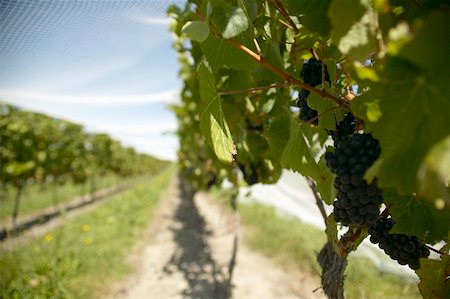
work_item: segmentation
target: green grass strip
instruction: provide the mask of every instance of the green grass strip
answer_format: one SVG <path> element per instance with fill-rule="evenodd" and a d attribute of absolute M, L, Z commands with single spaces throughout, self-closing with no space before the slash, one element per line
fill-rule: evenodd
<path fill-rule="evenodd" d="M 63 225 L 54 231 L 41 238 L 34 240 L 26 245 L 11 252 L 0 251 L 0 298 L 98 298 L 105 289 L 115 280 L 119 279 L 131 271 L 125 262 L 125 258 L 140 239 L 151 218 L 160 198 L 166 190 L 176 171 L 173 166 L 158 175 L 120 194 L 113 196 L 103 205 Z"/>
<path fill-rule="evenodd" d="M 241 204 L 239 208 L 247 242 L 251 248 L 277 260 L 281 263 L 309 272 L 314 276 L 318 276 L 321 270 L 319 265 L 316 261 L 317 254 L 325 243 L 327 237 L 323 231 L 313 226 L 305 224 L 292 217 L 286 216 L 279 216 L 273 208 L 256 203 Z M 409 279 L 382 272 L 376 269 L 372 262 L 364 258 L 350 255 L 349 264 L 345 273 L 345 294 L 348 299 L 357 299 L 364 298 L 368 299 L 383 298 L 408 299 L 421 298 L 417 286 Z"/>
<path fill-rule="evenodd" d="M 52 184 L 42 185 L 29 185 L 24 188 L 20 203 L 19 216 L 44 209 L 53 206 L 55 199 L 60 203 L 64 203 L 69 201 L 78 196 L 83 196 L 90 193 L 90 182 L 88 181 L 82 184 L 74 184 L 71 180 L 63 185 L 59 185 L 56 189 L 56 198 L 55 195 L 55 188 Z M 9 187 L 6 192 L 0 200 L 0 219 L 10 218 L 13 210 L 16 189 Z M 95 181 L 96 186 L 96 190 L 114 186 L 118 184 L 130 181 L 138 177 L 125 178 L 112 174 L 101 177 L 97 177 Z"/>

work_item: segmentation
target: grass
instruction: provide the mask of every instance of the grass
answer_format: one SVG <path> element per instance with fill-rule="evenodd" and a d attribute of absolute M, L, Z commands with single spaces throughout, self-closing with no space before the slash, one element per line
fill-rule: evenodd
<path fill-rule="evenodd" d="M 85 195 L 90 193 L 90 183 L 89 181 L 83 184 L 74 184 L 70 181 L 63 185 L 59 186 L 56 190 L 57 194 L 55 198 L 55 188 L 49 185 L 42 186 L 38 185 L 34 185 L 26 186 L 21 197 L 19 216 L 25 214 L 41 210 L 49 207 L 53 205 L 56 197 L 59 203 L 67 202 L 77 196 Z M 8 188 L 3 196 L 0 200 L 0 221 L 11 216 L 13 210 L 15 194 L 16 190 L 12 188 Z M 111 174 L 96 179 L 96 190 L 117 185 L 118 182 L 123 182 L 132 180 L 135 177 L 129 178 L 124 178 Z"/>
<path fill-rule="evenodd" d="M 152 216 L 160 198 L 174 174 L 174 167 L 170 167 L 158 175 L 120 194 L 113 196 L 103 205 L 65 224 L 42 238 L 36 239 L 24 246 L 11 251 L 0 251 L 0 267 L 2 274 L 0 278 L 0 298 L 99 298 L 112 282 L 123 277 L 131 271 L 125 262 L 125 258 L 129 253 L 129 249 L 136 245 L 142 237 L 143 232 Z"/>
<path fill-rule="evenodd" d="M 246 242 L 252 249 L 259 251 L 286 266 L 296 268 L 308 272 L 317 277 L 320 286 L 319 274 L 321 271 L 316 259 L 317 254 L 326 242 L 325 232 L 311 225 L 302 223 L 298 219 L 287 216 L 280 216 L 273 208 L 257 203 L 246 203 L 239 206 L 240 213 Z M 407 299 L 422 298 L 415 283 L 409 279 L 377 270 L 371 261 L 365 258 L 350 255 L 348 266 L 345 273 L 345 296 L 349 299 L 382 299 L 392 298 L 399 299 Z M 216 191 L 212 193 L 225 204 L 223 199 L 228 197 Z"/>

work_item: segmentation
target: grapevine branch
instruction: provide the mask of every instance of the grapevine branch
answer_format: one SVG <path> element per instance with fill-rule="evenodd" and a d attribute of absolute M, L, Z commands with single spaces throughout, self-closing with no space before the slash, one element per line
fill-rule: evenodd
<path fill-rule="evenodd" d="M 256 53 L 247 47 L 241 44 L 233 38 L 228 39 L 224 39 L 224 41 L 248 55 L 258 63 L 270 70 L 274 73 L 280 77 L 285 81 L 314 93 L 324 98 L 327 98 L 337 103 L 338 105 L 343 106 L 347 109 L 349 109 L 348 105 L 345 100 L 339 98 L 326 92 L 326 91 L 315 88 L 297 79 L 296 79 L 286 72 L 280 69 L 266 60 L 265 60 L 263 56 Z M 206 18 L 197 9 L 196 14 L 201 20 L 205 21 Z M 213 33 L 215 30 L 214 26 L 211 24 L 210 28 Z"/>
<path fill-rule="evenodd" d="M 299 31 L 296 24 L 293 21 L 286 10 L 282 2 L 278 0 L 273 1 L 275 2 L 269 1 L 269 3 L 270 3 L 275 7 L 288 22 L 290 27 L 294 30 L 295 34 L 298 34 L 299 32 Z"/>
<path fill-rule="evenodd" d="M 314 196 L 316 200 L 316 203 L 323 218 L 324 219 L 325 225 L 327 225 L 328 219 L 323 202 L 318 192 L 317 187 L 314 181 L 314 180 L 309 177 L 306 177 L 306 178 Z"/>
<path fill-rule="evenodd" d="M 281 84 L 273 84 L 268 86 L 256 87 L 240 90 L 229 91 L 225 91 L 219 92 L 219 95 L 227 95 L 242 94 L 255 93 L 259 91 L 266 90 L 273 88 L 285 88 L 291 86 L 291 84 L 289 83 L 283 83 Z"/>
<path fill-rule="evenodd" d="M 358 227 L 356 230 L 349 229 L 341 239 L 340 238 L 339 245 L 344 255 L 348 255 L 349 252 L 353 250 L 352 248 L 356 240 L 360 237 L 362 233 L 362 229 Z"/>
<path fill-rule="evenodd" d="M 311 119 L 302 123 L 306 124 L 310 124 L 312 123 L 317 119 L 318 119 L 324 115 L 341 107 L 339 106 L 335 106 L 333 107 L 332 107 L 326 110 L 315 117 L 314 117 Z"/>
<path fill-rule="evenodd" d="M 233 39 L 225 39 L 226 42 L 248 55 L 252 58 L 258 63 L 270 70 L 286 81 L 292 84 L 307 90 L 316 94 L 324 98 L 327 98 L 334 101 L 339 105 L 348 108 L 348 106 L 345 100 L 336 97 L 323 90 L 318 89 L 307 84 L 299 80 L 292 77 L 291 75 L 275 66 L 261 56 L 256 53 L 247 47 L 241 44 Z"/>
<path fill-rule="evenodd" d="M 288 28 L 292 29 L 293 30 L 295 29 L 293 28 L 292 27 L 292 26 L 284 21 L 285 20 L 279 19 L 278 18 L 278 22 L 279 22 Z"/>

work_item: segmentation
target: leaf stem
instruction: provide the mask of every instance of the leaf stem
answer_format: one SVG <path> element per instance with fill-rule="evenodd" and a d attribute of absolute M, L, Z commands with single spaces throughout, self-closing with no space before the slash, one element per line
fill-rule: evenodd
<path fill-rule="evenodd" d="M 316 60 L 320 60 L 319 56 L 318 55 L 313 48 L 310 48 L 309 50 L 311 54 Z"/>
<path fill-rule="evenodd" d="M 275 0 L 275 2 L 269 1 L 281 14 L 287 21 L 289 23 L 289 27 L 297 34 L 299 33 L 299 29 L 298 29 L 296 24 L 293 21 L 289 15 L 283 4 L 280 0 Z"/>
<path fill-rule="evenodd" d="M 445 253 L 440 251 L 441 250 L 438 250 L 428 245 L 424 244 L 426 248 L 427 247 L 430 251 L 432 251 L 441 255 L 449 255 Z"/>
<path fill-rule="evenodd" d="M 277 21 L 286 27 L 293 30 L 292 26 L 284 21 L 285 20 L 280 19 L 277 19 Z"/>
<path fill-rule="evenodd" d="M 390 205 L 386 205 L 385 209 L 384 209 L 380 215 L 380 217 L 387 217 L 389 214 L 389 210 L 392 205 L 391 203 Z"/>
<path fill-rule="evenodd" d="M 253 41 L 257 50 L 259 55 L 262 56 L 262 53 L 261 48 L 256 38 L 253 38 Z"/>
<path fill-rule="evenodd" d="M 305 124 L 309 124 L 313 123 L 316 119 L 318 119 L 327 113 L 328 113 L 341 107 L 342 106 L 336 106 L 332 107 L 326 110 L 320 114 L 313 118 L 307 121 L 302 122 Z"/>

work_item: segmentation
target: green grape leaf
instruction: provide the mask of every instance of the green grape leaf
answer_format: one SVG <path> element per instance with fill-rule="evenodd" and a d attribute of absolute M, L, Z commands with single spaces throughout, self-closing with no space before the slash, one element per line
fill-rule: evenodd
<path fill-rule="evenodd" d="M 450 33 L 446 16 L 440 13 L 432 13 L 423 20 L 413 23 L 414 38 L 409 37 L 407 42 L 402 42 L 399 49 L 390 52 L 394 55 L 398 55 L 399 59 L 391 59 L 384 77 L 378 78 L 379 83 L 371 85 L 372 89 L 377 89 L 381 86 L 386 89 L 381 91 L 375 96 L 383 98 L 382 93 L 389 89 L 390 93 L 386 102 L 392 103 L 391 107 L 386 107 L 384 102 L 374 100 L 363 103 L 366 107 L 361 109 L 369 121 L 383 123 L 388 109 L 401 109 L 400 114 L 392 113 L 392 118 L 403 114 L 407 119 L 402 118 L 402 122 L 408 129 L 405 133 L 400 130 L 394 134 L 388 134 L 390 144 L 400 141 L 394 153 L 386 161 L 384 153 L 372 172 L 386 174 L 391 170 L 402 165 L 407 165 L 409 171 L 403 170 L 402 182 L 398 184 L 405 191 L 416 191 L 422 196 L 432 199 L 445 201 L 448 207 L 450 203 L 450 194 L 446 186 L 450 180 L 450 161 L 449 146 L 450 131 L 449 94 L 447 86 L 450 79 L 450 75 L 446 68 L 448 61 L 449 44 L 441 42 L 446 39 Z M 397 161 L 395 156 L 399 154 L 405 143 L 409 147 L 401 160 Z M 404 133 L 401 140 L 394 140 L 395 136 Z M 390 167 L 386 167 L 393 161 L 398 162 Z M 432 55 L 428 55 L 430 48 L 434 49 Z M 394 123 L 393 119 L 385 126 L 390 126 Z M 401 85 L 396 96 L 394 90 Z M 403 102 L 399 94 L 405 94 Z M 417 188 L 413 190 L 414 183 L 417 183 Z M 409 60 L 405 63 L 401 58 Z M 410 61 L 416 65 L 408 65 Z M 389 97 L 396 97 L 391 101 Z M 406 75 L 404 79 L 398 80 Z M 410 163 L 406 162 L 411 159 Z"/>
<path fill-rule="evenodd" d="M 350 58 L 355 58 L 363 61 L 367 59 L 370 53 L 374 52 L 376 48 L 375 26 L 373 21 L 376 17 L 373 9 L 371 0 L 335 0 L 330 5 L 328 13 L 332 23 L 331 37 L 334 44 L 338 47 L 342 54 L 346 55 Z"/>
<path fill-rule="evenodd" d="M 333 183 L 334 181 L 334 176 L 327 166 L 326 167 L 326 162 L 323 154 L 317 165 L 320 170 L 313 178 L 316 182 L 317 186 L 317 189 L 320 194 L 322 199 L 326 204 L 331 205 L 336 197 L 336 190 Z"/>
<path fill-rule="evenodd" d="M 256 81 L 262 85 L 268 84 L 268 82 L 282 82 L 281 78 L 274 73 L 263 66 L 259 65 L 252 70 L 252 74 L 254 81 Z"/>
<path fill-rule="evenodd" d="M 282 70 L 284 70 L 283 62 L 280 51 L 279 44 L 268 41 L 259 41 L 263 57 L 273 65 Z M 263 81 L 272 83 L 275 82 L 280 82 L 283 80 L 272 71 L 263 66 L 259 65 L 253 69 L 252 74 L 256 82 L 257 81 Z"/>
<path fill-rule="evenodd" d="M 332 243 L 334 249 L 337 253 L 341 253 L 341 248 L 339 244 L 338 232 L 337 223 L 335 222 L 333 213 L 332 213 L 327 217 L 325 232 L 329 241 Z"/>
<path fill-rule="evenodd" d="M 188 21 L 182 28 L 181 32 L 185 35 L 190 39 L 198 42 L 202 42 L 208 37 L 209 33 L 209 28 L 207 24 L 205 22 L 201 21 Z"/>
<path fill-rule="evenodd" d="M 313 109 L 318 111 L 319 118 L 318 127 L 319 131 L 334 130 L 336 129 L 336 123 L 342 120 L 346 114 L 346 110 L 341 107 L 338 107 L 334 102 L 327 99 L 319 96 L 313 93 L 308 96 L 307 102 L 309 107 Z"/>
<path fill-rule="evenodd" d="M 425 199 L 417 198 L 413 196 L 398 196 L 394 191 L 390 190 L 384 192 L 384 200 L 387 205 L 392 205 L 389 209 L 390 214 L 394 220 L 395 224 L 391 232 L 394 233 L 402 233 L 417 236 L 422 240 L 430 244 L 433 244 L 444 239 L 448 236 L 450 229 L 450 209 L 437 209 L 435 205 L 430 201 Z"/>
<path fill-rule="evenodd" d="M 423 161 L 419 169 L 418 178 L 421 183 L 419 186 L 419 193 L 424 195 L 428 198 L 436 198 L 438 203 L 443 200 L 445 205 L 450 209 L 450 191 L 447 187 L 450 182 L 450 135 L 441 142 L 432 147 Z"/>
<path fill-rule="evenodd" d="M 291 118 L 290 131 L 290 137 L 288 142 L 283 152 L 281 159 L 281 163 L 284 168 L 290 169 L 299 173 L 306 176 L 316 177 L 319 170 L 317 164 L 312 155 L 310 149 L 309 145 L 306 140 L 306 136 L 308 128 L 305 126 L 301 126 L 292 119 Z"/>
<path fill-rule="evenodd" d="M 26 162 L 9 161 L 5 164 L 4 169 L 5 173 L 13 177 L 16 176 L 20 176 L 29 172 L 35 168 L 36 166 L 36 162 L 31 160 Z"/>
<path fill-rule="evenodd" d="M 306 0 L 287 0 L 286 6 L 288 10 L 291 15 L 300 15 L 300 19 L 302 24 L 310 31 L 315 32 L 324 37 L 328 36 L 331 28 L 329 19 L 327 13 L 331 0 L 318 0 L 314 1 Z"/>
<path fill-rule="evenodd" d="M 226 39 L 233 38 L 237 36 L 248 29 L 249 25 L 248 19 L 243 9 L 239 7 L 230 7 L 224 3 L 220 3 L 213 6 L 212 11 L 209 18 L 214 24 L 216 28 L 225 40 Z"/>
<path fill-rule="evenodd" d="M 370 91 L 353 102 L 352 109 L 355 114 L 366 121 L 366 127 L 380 143 L 382 151 L 379 158 L 369 171 L 378 177 L 379 185 L 383 187 L 394 187 L 403 193 L 418 192 L 417 183 L 423 184 L 423 179 L 419 175 L 419 168 L 432 146 L 450 136 L 450 91 L 448 84 L 450 77 L 447 70 L 435 70 L 424 72 L 406 61 L 398 58 L 389 58 L 383 72 L 379 76 L 381 81 L 369 83 Z M 420 196 L 430 196 L 425 193 Z M 436 160 L 442 157 L 435 157 Z"/>
<path fill-rule="evenodd" d="M 201 113 L 200 126 L 201 131 L 207 142 L 213 149 L 219 160 L 225 163 L 231 164 L 235 153 L 235 148 L 227 122 L 221 106 L 221 99 L 215 88 L 215 81 L 212 73 L 206 65 L 203 62 L 199 67 L 198 73 L 199 77 L 200 91 L 201 99 L 205 107 Z"/>
<path fill-rule="evenodd" d="M 273 118 L 270 127 L 262 134 L 267 140 L 269 144 L 271 155 L 274 159 L 280 159 L 282 155 L 286 145 L 289 141 L 290 129 L 290 121 L 291 121 L 289 113 L 283 113 L 278 115 Z"/>
<path fill-rule="evenodd" d="M 224 31 L 222 33 L 223 38 L 228 39 L 228 38 L 232 38 L 238 35 L 247 30 L 249 23 L 246 15 L 242 8 L 236 7 L 232 7 L 229 13 L 228 20 L 227 24 Z"/>
<path fill-rule="evenodd" d="M 225 41 L 225 40 L 210 35 L 205 41 L 201 43 L 201 47 L 202 51 L 205 55 L 212 69 L 216 72 L 220 67 L 227 66 L 239 70 L 248 70 L 253 68 L 256 66 L 256 62 L 249 56 L 237 48 L 236 48 Z M 236 38 L 240 43 L 251 49 L 254 48 L 253 44 L 242 36 Z"/>
<path fill-rule="evenodd" d="M 308 49 L 312 48 L 317 41 L 318 39 L 317 35 L 314 34 L 310 32 L 305 28 L 301 27 L 303 28 L 299 28 L 299 32 L 294 38 L 295 46 L 294 50 L 298 53 L 295 53 L 295 61 L 293 61 L 297 64 L 297 60 L 301 60 L 302 62 L 304 61 L 304 57 L 302 56 Z"/>
<path fill-rule="evenodd" d="M 263 113 L 269 114 L 273 109 L 276 103 L 277 103 L 276 99 L 272 98 L 270 98 L 265 101 L 265 102 L 260 103 L 260 111 Z"/>
<path fill-rule="evenodd" d="M 442 255 L 440 260 L 425 259 L 421 259 L 421 268 L 415 271 L 420 279 L 420 283 L 418 285 L 420 292 L 424 298 L 431 298 L 435 299 L 442 298 L 448 298 L 450 291 L 450 255 Z"/>
<path fill-rule="evenodd" d="M 233 90 L 240 90 L 247 89 L 253 87 L 254 87 L 254 81 L 251 76 L 249 72 L 241 71 L 230 69 L 230 73 L 228 74 L 227 75 L 227 79 L 221 88 L 228 91 Z"/>
<path fill-rule="evenodd" d="M 449 56 L 450 50 L 450 43 L 443 41 L 447 41 L 450 34 L 450 26 L 448 26 L 448 15 L 436 12 L 427 16 L 427 18 L 420 22 L 415 22 L 417 32 L 415 38 L 409 43 L 404 44 L 398 55 L 403 58 L 407 59 L 424 68 L 431 68 L 438 67 L 443 65 L 447 66 L 450 62 Z M 430 51 L 432 51 L 432 55 L 430 55 Z"/>
<path fill-rule="evenodd" d="M 248 146 L 250 153 L 252 153 L 258 156 L 264 156 L 264 155 L 269 148 L 268 141 L 267 143 L 266 139 L 258 134 L 252 133 L 248 133 L 247 135 L 246 142 Z"/>
<path fill-rule="evenodd" d="M 239 7 L 241 7 L 244 11 L 248 17 L 252 22 L 256 20 L 258 12 L 258 2 L 257 4 L 256 0 L 239 0 L 238 3 Z"/>

